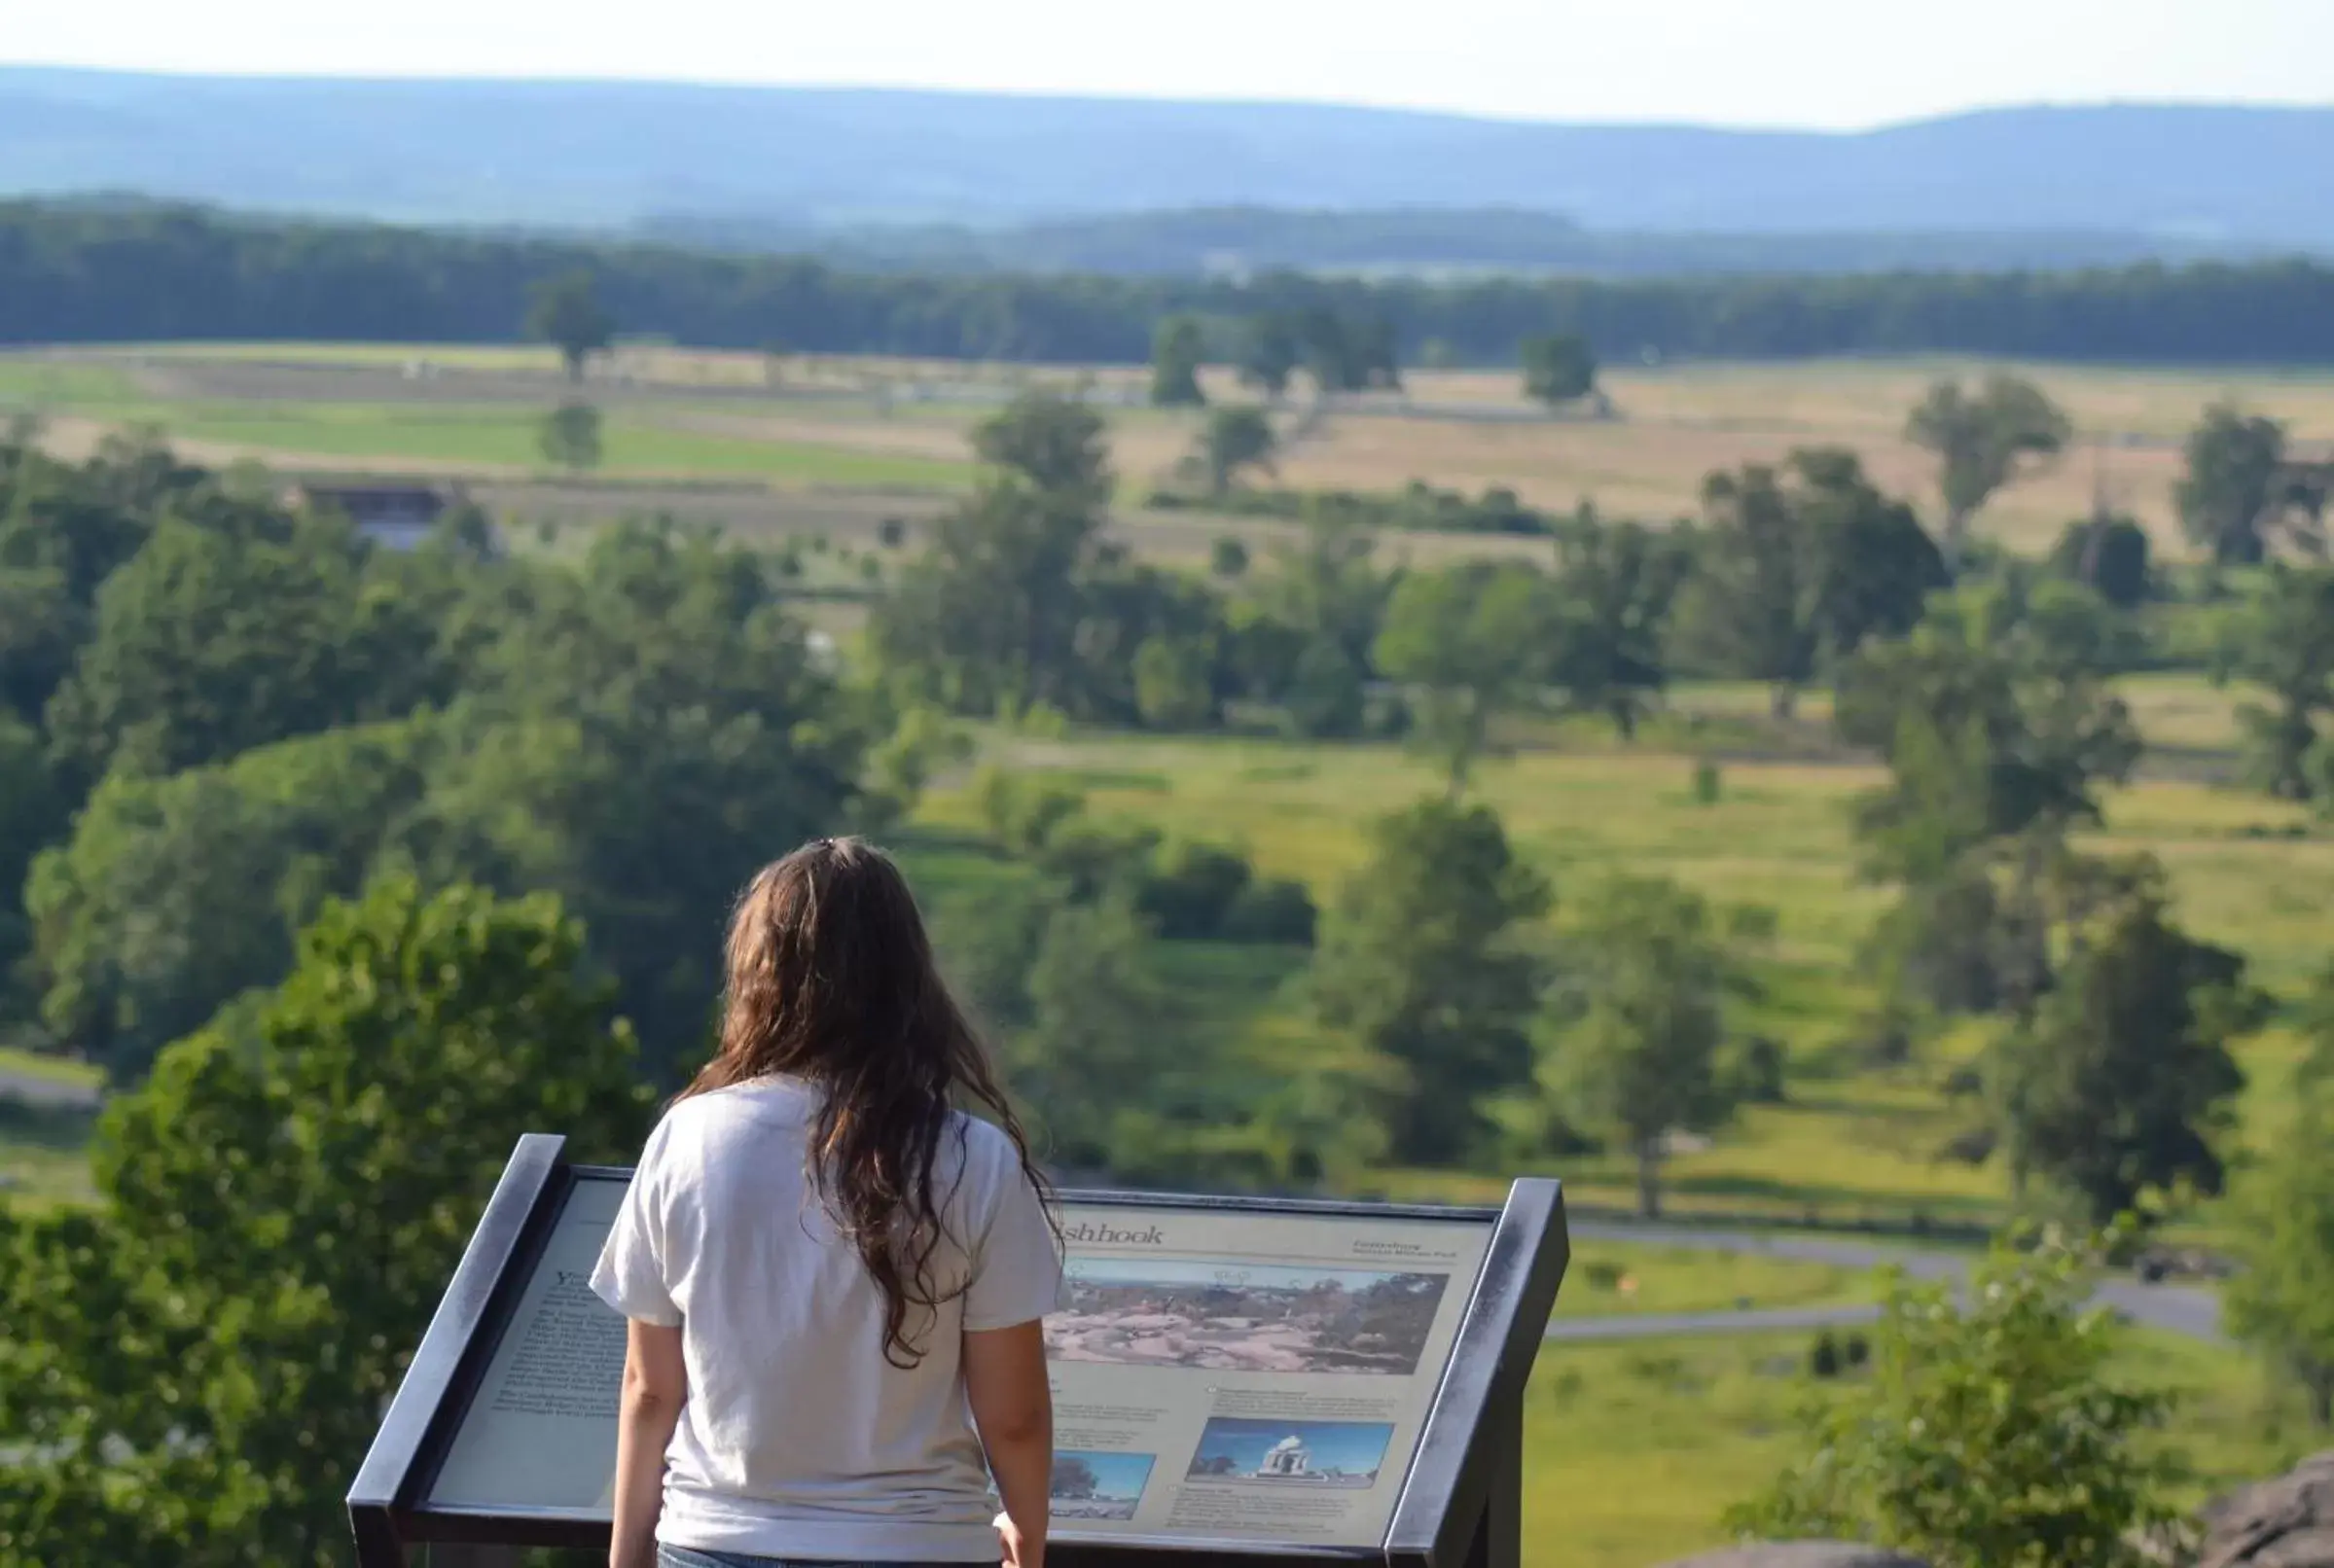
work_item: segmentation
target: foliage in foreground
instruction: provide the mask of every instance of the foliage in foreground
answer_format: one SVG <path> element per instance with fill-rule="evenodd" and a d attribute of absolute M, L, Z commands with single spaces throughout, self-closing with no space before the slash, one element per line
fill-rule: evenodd
<path fill-rule="evenodd" d="M 346 1526 L 340 1500 L 515 1138 L 525 1130 L 563 1129 L 586 1158 L 634 1149 L 649 1118 L 628 1029 L 605 1023 L 606 987 L 584 979 L 583 934 L 546 896 L 506 903 L 468 887 L 426 896 L 410 882 L 388 881 L 359 904 L 330 904 L 302 940 L 297 967 L 281 986 L 164 1051 L 146 1085 L 115 1101 L 103 1123 L 96 1170 L 100 1206 L 38 1216 L 0 1211 L 0 1568 L 45 1568 L 64 1562 L 318 1568 L 342 1560 Z"/>
<path fill-rule="evenodd" d="M 2098 1250 L 2050 1244 L 2029 1255 L 1998 1246 L 1957 1303 L 1950 1286 L 1892 1283 L 1875 1337 L 1871 1381 L 1803 1417 L 1809 1451 L 1758 1497 L 1729 1512 L 1727 1526 L 1747 1536 L 1851 1539 L 1904 1551 L 1942 1568 L 2136 1568 L 2154 1560 L 2142 1543 L 2172 1541 L 2180 1525 L 2169 1499 L 2186 1471 L 2150 1440 L 2172 1408 L 2167 1391 L 2122 1383 L 2106 1368 L 2119 1336 L 2110 1311 L 2083 1306 Z"/>

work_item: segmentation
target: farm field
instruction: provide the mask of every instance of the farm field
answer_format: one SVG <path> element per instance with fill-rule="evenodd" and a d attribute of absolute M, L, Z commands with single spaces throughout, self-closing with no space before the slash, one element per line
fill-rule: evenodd
<path fill-rule="evenodd" d="M 1413 371 L 1405 394 L 1346 400 L 1315 421 L 1290 409 L 1278 482 L 1305 487 L 1395 490 L 1416 480 L 1471 490 L 1502 484 L 1546 509 L 1592 501 L 1607 514 L 1663 521 L 1695 512 L 1702 479 L 1710 469 L 1779 458 L 1797 445 L 1848 445 L 1859 450 L 1884 486 L 1933 505 L 1933 459 L 1901 439 L 1903 417 L 1932 377 L 2014 368 L 2065 406 L 2081 435 L 2062 462 L 2008 488 L 1979 518 L 1979 528 L 2022 550 L 2040 550 L 2100 495 L 2138 517 L 2167 551 L 2180 548 L 2172 501 L 2181 439 L 2206 406 L 2224 397 L 2288 421 L 2304 447 L 2334 444 L 2334 375 L 2257 371 L 2175 371 L 1912 359 L 1613 367 L 1604 378 L 1617 419 L 1550 418 L 1523 401 L 1512 374 Z M 581 391 L 608 412 L 605 478 L 628 481 L 743 480 L 766 487 L 755 507 L 725 506 L 713 519 L 754 534 L 804 532 L 803 496 L 877 488 L 942 498 L 971 478 L 964 437 L 974 422 L 1023 386 L 1088 387 L 1109 409 L 1129 542 L 1166 558 L 1194 559 L 1192 517 L 1170 527 L 1138 506 L 1191 446 L 1199 416 L 1140 408 L 1143 372 L 1134 367 L 1008 367 L 844 358 L 787 358 L 774 371 L 761 354 L 633 347 L 598 363 Z M 534 448 L 542 410 L 572 393 L 549 349 L 513 346 L 175 344 L 0 354 L 0 411 L 40 410 L 60 445 L 88 445 L 108 429 L 157 425 L 205 460 L 465 478 L 530 489 L 551 479 Z M 1220 370 L 1206 383 L 1219 401 L 1247 396 Z M 605 515 L 570 488 L 565 517 Z M 682 516 L 694 510 L 683 493 L 660 498 Z M 1208 537 L 1253 523 L 1203 522 Z"/>

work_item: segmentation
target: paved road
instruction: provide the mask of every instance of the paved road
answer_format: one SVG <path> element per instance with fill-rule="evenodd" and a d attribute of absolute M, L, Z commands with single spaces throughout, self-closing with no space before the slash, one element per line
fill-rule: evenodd
<path fill-rule="evenodd" d="M 1583 1218 L 1570 1223 L 1574 1239 L 1616 1241 L 1697 1250 L 1746 1253 L 1858 1269 L 1894 1265 L 1920 1280 L 1964 1279 L 1974 1259 L 1969 1254 L 1934 1249 L 1914 1249 L 1828 1236 L 1759 1232 Z M 1842 1327 L 1873 1321 L 1878 1309 L 1870 1304 L 1555 1319 L 1548 1328 L 1549 1339 L 1578 1340 Z M 2149 1285 L 2127 1279 L 2109 1279 L 2098 1286 L 2093 1301 L 2122 1312 L 2134 1322 L 2214 1343 L 2223 1342 L 2217 1292 L 2190 1285 Z"/>
<path fill-rule="evenodd" d="M 70 1107 L 92 1108 L 99 1103 L 100 1093 L 96 1086 L 83 1083 L 64 1082 L 21 1072 L 0 1068 L 0 1100 L 12 1099 L 37 1107 Z"/>

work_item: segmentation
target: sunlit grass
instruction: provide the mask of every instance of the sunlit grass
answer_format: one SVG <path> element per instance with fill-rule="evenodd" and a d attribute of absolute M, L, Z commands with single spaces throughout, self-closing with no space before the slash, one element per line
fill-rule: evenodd
<path fill-rule="evenodd" d="M 1526 1406 L 1525 1559 L 1533 1568 L 1638 1568 L 1727 1543 L 1717 1523 L 1725 1508 L 1756 1492 L 1803 1449 L 1793 1416 L 1811 1402 L 1834 1396 L 1843 1383 L 1818 1383 L 1805 1372 L 1811 1334 L 1677 1338 L 1613 1343 L 1552 1343 L 1542 1348 Z M 2177 1501 L 2191 1506 L 2228 1486 L 2273 1473 L 2309 1451 L 2312 1440 L 2281 1394 L 2267 1389 L 2257 1369 L 2240 1354 L 2147 1331 L 2133 1331 L 2114 1365 L 2118 1376 L 2178 1390 L 2182 1399 L 2164 1441 L 2184 1453 L 2199 1479 Z"/>

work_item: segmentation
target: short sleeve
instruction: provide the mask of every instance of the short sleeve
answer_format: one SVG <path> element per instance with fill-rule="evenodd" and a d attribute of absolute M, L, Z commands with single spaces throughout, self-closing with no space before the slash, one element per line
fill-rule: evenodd
<path fill-rule="evenodd" d="M 974 1332 L 1003 1329 L 1036 1320 L 1062 1307 L 1062 1263 L 1056 1232 L 1039 1196 L 1010 1147 L 988 1127 L 976 1127 L 973 1143 L 995 1139 L 987 1165 L 994 1174 L 989 1185 L 991 1218 L 981 1236 L 964 1303 L 964 1329 Z"/>
<path fill-rule="evenodd" d="M 672 1297 L 664 1274 L 665 1243 L 664 1213 L 657 1198 L 660 1153 L 665 1133 L 662 1123 L 652 1136 L 613 1224 L 591 1280 L 592 1290 L 624 1317 L 662 1327 L 680 1327 L 684 1317 Z"/>

